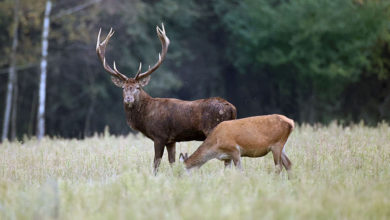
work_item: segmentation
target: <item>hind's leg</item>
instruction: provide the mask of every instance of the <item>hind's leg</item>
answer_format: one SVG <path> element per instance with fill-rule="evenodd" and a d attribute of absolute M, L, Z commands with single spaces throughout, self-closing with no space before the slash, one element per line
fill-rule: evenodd
<path fill-rule="evenodd" d="M 230 159 L 226 159 L 228 160 L 224 160 L 225 170 L 227 168 L 231 168 L 232 166 L 232 160 Z"/>
<path fill-rule="evenodd" d="M 287 171 L 288 175 L 288 179 L 294 178 L 293 177 L 293 173 L 292 175 L 291 168 L 292 164 L 287 156 L 283 150 L 282 152 L 282 156 L 281 154 L 282 159 L 282 163 L 285 168 Z"/>
<path fill-rule="evenodd" d="M 235 151 L 234 153 L 233 151 L 232 158 L 233 162 L 237 169 L 238 168 L 240 170 L 242 170 L 241 160 L 241 156 L 239 151 Z"/>
<path fill-rule="evenodd" d="M 292 164 L 286 154 L 282 151 L 281 157 L 283 166 L 284 166 L 287 171 L 291 170 L 291 166 Z"/>
<path fill-rule="evenodd" d="M 282 156 L 281 158 L 282 152 L 282 147 L 278 146 L 273 146 L 271 150 L 273 155 L 274 161 L 276 168 L 275 172 L 278 174 L 281 172 L 282 168 Z"/>
<path fill-rule="evenodd" d="M 218 159 L 226 161 L 225 162 L 225 167 L 233 161 L 234 165 L 238 168 L 241 169 L 241 157 L 240 150 L 239 146 L 224 145 L 220 145 L 217 147 L 218 151 L 218 152 L 216 156 Z"/>

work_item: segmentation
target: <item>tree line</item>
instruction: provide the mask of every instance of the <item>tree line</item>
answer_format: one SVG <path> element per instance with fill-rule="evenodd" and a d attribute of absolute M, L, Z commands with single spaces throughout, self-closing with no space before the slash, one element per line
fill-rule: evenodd
<path fill-rule="evenodd" d="M 95 50 L 97 33 L 101 27 L 104 34 L 112 27 L 116 32 L 107 51 L 109 62 L 117 61 L 122 72 L 132 76 L 137 72 L 139 60 L 146 64 L 154 64 L 160 46 L 155 31 L 155 26 L 163 22 L 171 42 L 167 57 L 146 88 L 147 92 L 156 97 L 173 97 L 190 100 L 215 96 L 223 97 L 237 107 L 239 117 L 273 113 L 282 113 L 299 122 L 312 123 L 327 123 L 333 120 L 348 123 L 361 121 L 373 125 L 381 121 L 390 119 L 390 84 L 389 74 L 390 60 L 390 2 L 382 0 L 226 0 L 201 1 L 197 0 L 104 0 L 54 0 L 51 9 L 49 22 L 45 111 L 45 129 L 47 135 L 79 138 L 103 131 L 107 125 L 114 134 L 124 134 L 130 131 L 125 121 L 121 90 L 112 85 L 110 78 L 98 61 Z M 0 3 L 0 50 L 0 113 L 2 125 L 8 119 L 8 139 L 28 137 L 36 135 L 41 70 L 44 14 L 48 0 L 5 0 Z M 8 100 L 7 91 L 12 91 L 12 100 Z"/>

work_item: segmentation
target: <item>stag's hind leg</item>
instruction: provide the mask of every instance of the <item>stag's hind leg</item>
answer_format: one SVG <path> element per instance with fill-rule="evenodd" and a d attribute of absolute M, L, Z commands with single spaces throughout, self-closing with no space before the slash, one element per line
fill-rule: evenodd
<path fill-rule="evenodd" d="M 170 164 L 173 164 L 175 162 L 175 158 L 176 148 L 175 142 L 173 143 L 171 143 L 166 145 L 168 153 L 168 159 Z"/>

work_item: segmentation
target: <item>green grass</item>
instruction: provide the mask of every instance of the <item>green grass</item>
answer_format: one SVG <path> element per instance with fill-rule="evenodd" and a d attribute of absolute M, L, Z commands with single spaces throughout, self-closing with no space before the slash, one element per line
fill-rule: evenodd
<path fill-rule="evenodd" d="M 390 127 L 384 123 L 373 129 L 362 125 L 343 128 L 331 123 L 328 127 L 314 126 L 298 126 L 291 135 L 286 147 L 286 152 L 293 164 L 294 179 L 288 180 L 285 170 L 281 175 L 275 175 L 272 154 L 259 158 L 243 158 L 243 172 L 232 169 L 224 170 L 222 161 L 214 160 L 208 162 L 200 169 L 188 174 L 184 170 L 183 165 L 178 162 L 171 168 L 168 163 L 165 153 L 158 176 L 153 176 L 152 171 L 153 143 L 140 135 L 135 136 L 117 137 L 108 135 L 96 136 L 85 140 L 53 139 L 46 138 L 40 142 L 33 140 L 26 140 L 22 143 L 4 143 L 0 145 L 0 219 L 247 219 L 390 219 Z M 177 161 L 179 152 L 193 152 L 201 142 L 184 142 L 177 145 Z"/>

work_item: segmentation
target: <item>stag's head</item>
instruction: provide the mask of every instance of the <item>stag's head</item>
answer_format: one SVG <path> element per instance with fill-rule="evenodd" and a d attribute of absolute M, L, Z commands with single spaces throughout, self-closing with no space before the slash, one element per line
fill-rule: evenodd
<path fill-rule="evenodd" d="M 112 82 L 117 86 L 123 89 L 123 101 L 126 105 L 130 107 L 134 105 L 140 98 L 141 93 L 143 93 L 142 87 L 146 86 L 150 80 L 150 76 L 155 70 L 159 68 L 165 57 L 167 52 L 170 41 L 166 35 L 165 29 L 162 23 L 162 28 L 156 27 L 157 34 L 161 42 L 162 48 L 161 55 L 159 52 L 159 57 L 157 63 L 151 67 L 149 66 L 148 70 L 141 73 L 142 63 L 140 63 L 138 70 L 134 78 L 128 77 L 123 74 L 118 70 L 114 61 L 112 69 L 106 62 L 105 53 L 106 47 L 110 38 L 114 35 L 112 28 L 106 37 L 104 41 L 100 42 L 101 29 L 100 28 L 97 40 L 96 50 L 97 54 L 101 61 L 105 70 L 111 75 Z"/>

